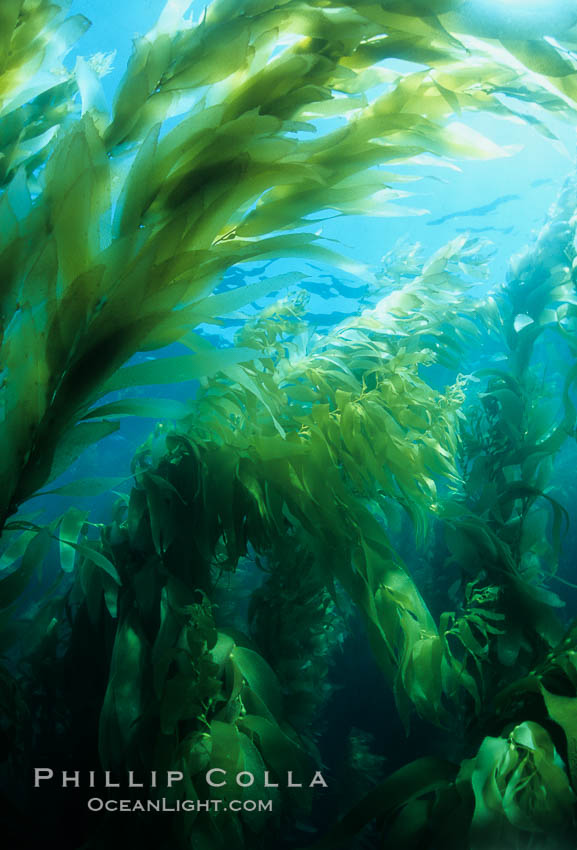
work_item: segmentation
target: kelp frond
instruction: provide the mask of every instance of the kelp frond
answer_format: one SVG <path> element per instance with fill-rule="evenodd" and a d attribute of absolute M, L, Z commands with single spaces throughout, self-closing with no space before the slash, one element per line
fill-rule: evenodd
<path fill-rule="evenodd" d="M 453 157 L 501 155 L 499 147 L 453 121 L 456 113 L 470 108 L 502 111 L 503 74 L 510 81 L 523 73 L 479 52 L 474 76 L 463 74 L 462 60 L 471 58 L 431 8 L 387 7 L 371 2 L 359 8 L 343 1 L 326 5 L 290 0 L 282 4 L 214 2 L 198 24 L 182 16 L 187 4 L 169 4 L 156 27 L 138 43 L 108 118 L 96 77 L 87 62 L 77 66 L 83 116 L 58 135 L 46 169 L 36 173 L 37 185 L 32 196 L 25 180 L 13 181 L 0 202 L 2 274 L 2 418 L 5 437 L 0 465 L 3 488 L 0 510 L 2 521 L 88 445 L 116 427 L 115 420 L 97 421 L 91 407 L 110 387 L 110 376 L 135 352 L 172 343 L 211 313 L 211 290 L 228 267 L 260 257 L 303 255 L 341 262 L 310 233 L 283 233 L 308 223 L 309 214 L 320 211 L 385 213 L 399 192 L 392 187 L 395 177 L 378 171 L 380 164 L 405 162 L 424 153 Z M 27 26 L 36 27 L 40 46 L 63 47 L 38 10 L 27 24 L 27 3 L 6 5 L 16 42 Z M 422 72 L 388 72 L 374 64 L 388 58 L 416 58 L 425 39 L 431 46 Z M 344 125 L 304 138 L 325 115 L 340 115 Z M 194 375 L 211 369 L 198 353 L 188 361 Z M 371 102 L 362 93 L 377 82 L 379 91 Z M 24 164 L 29 171 L 36 166 L 31 157 Z M 73 18 L 73 30 L 84 24 Z"/>
<path fill-rule="evenodd" d="M 81 15 L 65 18 L 66 3 L 57 4 L 48 0 L 4 0 L 0 11 L 0 190 L 5 188 L 22 166 L 28 179 L 32 179 L 34 170 L 43 164 L 51 149 L 50 143 L 59 126 L 77 111 L 74 102 L 77 85 L 73 74 L 66 70 L 62 62 L 63 58 L 88 27 L 90 23 Z"/>

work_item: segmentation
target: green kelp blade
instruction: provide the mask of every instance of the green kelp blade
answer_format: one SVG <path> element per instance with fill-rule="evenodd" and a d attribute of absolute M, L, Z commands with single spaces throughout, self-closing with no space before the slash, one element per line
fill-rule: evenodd
<path fill-rule="evenodd" d="M 81 422 L 68 431 L 59 443 L 54 454 L 52 465 L 48 479 L 41 482 L 41 484 L 49 483 L 55 479 L 61 474 L 90 446 L 113 433 L 119 429 L 119 422 L 106 420 L 102 422 Z M 36 490 L 37 486 L 33 486 L 31 490 Z"/>
<path fill-rule="evenodd" d="M 175 510 L 175 505 L 178 501 L 182 504 L 182 497 L 170 482 L 161 477 L 150 472 L 146 472 L 141 475 L 142 486 L 145 491 L 149 512 L 151 534 L 157 554 L 161 557 L 178 535 L 179 527 L 179 518 Z"/>
<path fill-rule="evenodd" d="M 547 77 L 554 86 L 561 92 L 574 100 L 577 99 L 577 73 L 573 63 L 564 57 L 554 46 L 543 39 L 537 40 L 524 40 L 520 41 L 506 40 L 502 41 L 503 46 L 533 72 Z"/>
<path fill-rule="evenodd" d="M 193 305 L 194 312 L 196 321 L 210 320 L 215 317 L 228 315 L 269 295 L 299 283 L 306 277 L 303 273 L 291 272 L 262 280 L 255 283 L 241 285 L 229 291 L 211 296 Z"/>
<path fill-rule="evenodd" d="M 22 4 L 21 0 L 7 0 L 0 6 L 0 60 L 3 66 L 7 56 L 12 36 L 18 22 Z"/>
<path fill-rule="evenodd" d="M 178 383 L 195 380 L 212 375 L 220 371 L 226 371 L 229 366 L 254 359 L 254 350 L 233 348 L 221 349 L 215 349 L 196 355 L 182 355 L 157 359 L 121 368 L 106 384 L 103 391 L 109 392 L 134 386 L 143 386 L 161 384 Z"/>
<path fill-rule="evenodd" d="M 314 763 L 311 757 L 275 723 L 266 718 L 248 714 L 236 721 L 240 731 L 250 735 L 258 747 L 265 762 L 270 766 L 277 776 L 284 777 L 289 770 L 293 770 L 295 781 L 305 782 L 309 776 Z"/>
<path fill-rule="evenodd" d="M 59 530 L 60 548 L 60 558 L 61 566 L 64 572 L 72 572 L 74 568 L 76 551 L 73 544 L 77 543 L 82 527 L 88 515 L 89 511 L 82 511 L 72 506 L 64 516 L 61 522 Z"/>
<path fill-rule="evenodd" d="M 138 734 L 138 723 L 143 708 L 142 679 L 149 653 L 146 642 L 134 613 L 130 610 L 118 625 L 112 655 L 109 680 L 105 698 L 101 711 L 99 726 L 99 749 L 102 765 L 107 768 L 111 765 L 123 763 L 130 750 L 132 743 Z"/>
<path fill-rule="evenodd" d="M 563 696 L 551 693 L 541 683 L 540 688 L 550 718 L 562 728 L 566 738 L 567 746 L 567 760 L 573 789 L 577 791 L 577 698 Z"/>
<path fill-rule="evenodd" d="M 161 698 L 167 675 L 174 656 L 174 649 L 182 628 L 182 623 L 168 602 L 166 588 L 161 590 L 160 607 L 160 623 L 151 652 L 151 661 L 153 668 L 153 687 L 157 699 Z"/>
<path fill-rule="evenodd" d="M 121 198 L 119 200 L 113 224 L 113 234 L 117 237 L 131 234 L 139 225 L 152 193 L 150 182 L 153 173 L 152 164 L 157 150 L 158 140 L 161 124 L 157 123 L 151 127 L 136 156 L 126 179 Z"/>
<path fill-rule="evenodd" d="M 264 659 L 257 653 L 248 648 L 236 645 L 230 656 L 234 664 L 238 666 L 250 689 L 256 693 L 275 718 L 280 719 L 282 712 L 282 696 L 279 682 L 274 671 Z"/>
<path fill-rule="evenodd" d="M 119 587 L 122 583 L 116 567 L 105 555 L 94 548 L 88 543 L 84 544 L 80 543 L 75 543 L 68 539 L 67 545 L 73 548 L 109 575 Z"/>
<path fill-rule="evenodd" d="M 240 743 L 243 760 L 243 769 L 254 776 L 254 783 L 250 786 L 243 789 L 240 796 L 245 799 L 256 799 L 265 801 L 272 800 L 274 811 L 278 802 L 279 789 L 264 787 L 266 765 L 258 749 L 247 735 L 240 734 Z M 256 833 L 261 833 L 266 827 L 268 819 L 272 816 L 272 812 L 252 812 L 248 809 L 242 813 L 242 819 L 248 824 L 250 829 Z"/>
<path fill-rule="evenodd" d="M 500 502 L 505 503 L 518 500 L 529 500 L 532 502 L 539 498 L 543 498 L 550 504 L 553 515 L 552 540 L 553 548 L 557 556 L 560 552 L 563 534 L 563 525 L 565 529 L 566 534 L 570 524 L 570 518 L 567 509 L 557 500 L 540 489 L 520 481 L 513 481 L 504 489 L 500 498 Z"/>
<path fill-rule="evenodd" d="M 108 109 L 106 99 L 99 74 L 95 70 L 83 57 L 79 56 L 76 61 L 75 72 L 82 104 L 82 114 L 89 112 L 100 134 L 109 122 Z"/>
<path fill-rule="evenodd" d="M 393 823 L 392 827 L 387 833 L 387 844 L 389 848 L 398 848 L 404 850 L 419 850 L 426 846 L 427 838 L 430 829 L 432 801 L 416 799 L 411 801 L 400 810 Z"/>
<path fill-rule="evenodd" d="M 400 768 L 372 791 L 356 805 L 340 820 L 329 831 L 320 841 L 308 846 L 305 850 L 336 850 L 350 847 L 361 830 L 375 818 L 389 818 L 404 805 L 428 793 L 445 789 L 451 786 L 457 774 L 457 767 L 449 762 L 433 757 L 424 757 Z"/>
<path fill-rule="evenodd" d="M 0 572 L 8 568 L 23 555 L 29 543 L 36 533 L 36 530 L 27 529 L 10 541 L 0 557 Z"/>
<path fill-rule="evenodd" d="M 55 495 L 70 498 L 91 498 L 102 493 L 112 491 L 131 479 L 131 477 L 97 477 L 93 478 L 80 478 L 56 488 L 42 491 L 36 494 L 38 497 L 50 495 Z"/>
<path fill-rule="evenodd" d="M 133 416 L 147 418 L 180 420 L 190 412 L 188 405 L 173 399 L 157 398 L 130 398 L 104 404 L 90 410 L 83 416 L 83 420 L 112 416 L 121 418 Z"/>
<path fill-rule="evenodd" d="M 51 543 L 51 536 L 48 528 L 43 528 L 34 535 L 28 542 L 20 564 L 14 571 L 0 581 L 0 610 L 7 608 L 24 592 L 36 570 L 40 567 Z"/>
<path fill-rule="evenodd" d="M 233 776 L 242 768 L 241 735 L 236 725 L 213 720 L 210 725 L 210 729 L 212 745 L 211 756 L 211 767 L 226 771 L 229 778 Z"/>

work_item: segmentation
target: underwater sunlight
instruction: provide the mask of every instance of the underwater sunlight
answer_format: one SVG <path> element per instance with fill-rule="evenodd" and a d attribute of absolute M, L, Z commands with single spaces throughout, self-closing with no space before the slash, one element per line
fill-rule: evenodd
<path fill-rule="evenodd" d="M 0 7 L 0 844 L 8 850 L 363 850 L 573 850 L 577 845 L 577 333 L 577 8 L 573 2 L 466 0 L 130 0 L 2 0 Z"/>

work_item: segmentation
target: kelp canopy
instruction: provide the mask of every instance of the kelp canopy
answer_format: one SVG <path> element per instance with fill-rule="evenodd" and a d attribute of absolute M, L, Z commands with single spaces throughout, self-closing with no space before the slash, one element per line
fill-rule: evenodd
<path fill-rule="evenodd" d="M 226 268 L 258 258 L 299 255 L 335 259 L 311 232 L 299 232 L 308 215 L 320 210 L 389 212 L 389 203 L 403 193 L 393 187 L 398 178 L 378 166 L 408 161 L 426 152 L 447 156 L 495 156 L 500 149 L 454 121 L 461 110 L 481 109 L 539 124 L 519 107 L 528 99 L 569 114 L 575 74 L 564 43 L 557 47 L 540 38 L 526 57 L 518 44 L 475 41 L 474 50 L 458 32 L 466 31 L 466 19 L 459 16 L 460 3 L 214 2 L 196 25 L 184 16 L 188 3 L 170 2 L 152 32 L 138 41 L 109 117 L 95 70 L 79 59 L 74 76 L 58 69 L 54 50 L 62 50 L 87 26 L 83 19 L 64 20 L 54 3 L 29 1 L 3 3 L 1 100 L 3 189 L 1 203 L 3 423 L 1 521 L 60 471 L 87 445 L 115 428 L 112 408 L 103 422 L 93 405 L 104 392 L 135 383 L 137 376 L 117 370 L 136 351 L 156 349 L 189 333 L 199 322 L 249 302 L 265 291 L 235 293 L 231 303 L 209 297 Z M 200 376 L 223 365 L 222 356 L 197 353 L 178 363 L 178 378 Z M 426 68 L 405 74 L 388 70 L 381 61 L 396 58 L 418 62 Z M 314 133 L 318 120 L 335 115 L 346 120 L 340 128 Z M 71 94 L 78 86 L 82 114 L 75 111 Z M 519 59 L 540 74 L 526 77 Z M 363 93 L 377 86 L 382 91 L 371 100 Z"/>
<path fill-rule="evenodd" d="M 210 797 L 206 769 L 311 773 L 324 758 L 317 721 L 331 706 L 330 662 L 358 614 L 407 730 L 412 711 L 454 736 L 447 759 L 429 755 L 397 771 L 359 803 L 317 846 L 348 847 L 375 817 L 393 846 L 482 850 L 491 846 L 569 848 L 575 817 L 575 632 L 557 613 L 563 601 L 547 586 L 557 567 L 569 513 L 549 488 L 555 460 L 575 431 L 575 181 L 570 178 L 535 245 L 510 263 L 510 281 L 492 297 L 475 297 L 475 285 L 489 276 L 485 244 L 464 234 L 422 262 L 413 249 L 380 271 L 354 266 L 315 234 L 313 214 L 406 214 L 399 184 L 419 175 L 422 157 L 491 157 L 508 153 L 463 123 L 469 110 L 525 122 L 550 138 L 547 113 L 575 119 L 577 21 L 552 18 L 550 33 L 490 27 L 463 2 L 215 2 L 194 22 L 184 2 L 169 2 L 152 32 L 138 41 L 109 115 L 95 63 L 79 59 L 73 73 L 58 63 L 88 23 L 43 0 L 4 3 L 0 12 L 0 216 L 2 420 L 0 514 L 7 544 L 0 562 L 1 639 L 6 662 L 1 681 L 3 775 L 15 785 L 5 832 L 15 846 L 26 846 L 26 769 L 40 760 L 66 768 L 71 750 L 87 769 L 182 771 L 187 799 Z M 76 506 L 44 528 L 15 513 L 87 447 L 118 428 L 119 416 L 178 412 L 179 422 L 160 426 L 134 458 L 132 492 L 120 497 L 109 525 L 96 526 Z M 300 280 L 295 273 L 215 292 L 227 269 L 258 259 L 313 258 L 370 277 L 390 291 L 322 335 L 307 328 L 303 294 L 290 294 L 244 321 L 232 347 L 213 348 L 199 329 Z M 133 819 L 130 841 L 155 848 L 265 848 L 308 811 L 310 795 L 258 787 L 242 798 L 264 796 L 275 803 L 274 815 L 180 813 L 165 825 Z M 76 811 L 66 847 L 124 846 L 127 838 L 117 816 L 94 823 Z M 201 390 L 187 407 L 125 395 L 126 388 L 201 378 Z M 452 575 L 451 593 L 425 591 L 398 532 L 404 518 L 419 545 L 438 539 L 423 556 L 429 575 Z M 64 573 L 39 603 L 24 603 L 22 594 L 56 539 Z M 124 365 L 134 353 L 159 349 L 178 340 L 192 353 Z M 255 564 L 267 575 L 243 606 L 243 575 L 256 576 Z M 499 357 L 472 376 L 485 342 Z M 433 377 L 439 366 L 451 377 L 443 389 Z M 41 811 L 49 827 L 57 798 Z"/>

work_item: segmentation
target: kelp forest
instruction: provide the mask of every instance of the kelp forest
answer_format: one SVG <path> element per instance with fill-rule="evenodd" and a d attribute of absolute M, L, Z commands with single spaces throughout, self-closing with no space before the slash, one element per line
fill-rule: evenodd
<path fill-rule="evenodd" d="M 494 244 L 468 230 L 430 252 L 411 242 L 384 244 L 382 263 L 360 262 L 319 226 L 327 217 L 408 215 L 413 184 L 438 164 L 516 155 L 466 122 L 480 112 L 555 142 L 554 122 L 577 125 L 577 12 L 518 23 L 506 15 L 480 19 L 464 0 L 214 0 L 194 15 L 187 0 L 169 0 L 152 30 L 138 38 L 111 107 L 103 91 L 106 55 L 66 60 L 91 24 L 53 0 L 1 0 L 0 19 L 0 840 L 3 848 L 189 850 L 572 850 L 577 844 L 577 574 L 571 568 L 575 547 L 577 380 L 577 174 L 570 172 L 531 242 L 518 245 L 501 280 L 491 271 Z M 145 442 L 117 460 L 117 475 L 76 476 L 77 461 L 90 446 L 95 453 L 133 416 L 152 423 Z M 332 323 L 315 323 L 305 282 L 317 268 L 338 287 L 353 279 L 365 286 L 356 310 Z M 94 496 L 106 500 L 106 519 L 91 510 Z"/>

